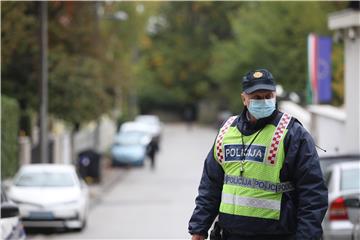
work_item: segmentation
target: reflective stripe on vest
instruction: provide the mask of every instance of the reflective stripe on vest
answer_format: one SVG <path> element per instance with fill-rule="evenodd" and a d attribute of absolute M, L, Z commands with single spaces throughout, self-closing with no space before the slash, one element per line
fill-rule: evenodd
<path fill-rule="evenodd" d="M 258 208 L 268 209 L 280 211 L 281 203 L 280 201 L 264 199 L 255 198 L 251 197 L 244 197 L 236 195 L 229 194 L 227 193 L 223 193 L 222 196 L 222 200 L 220 200 L 224 203 L 233 205 L 249 207 Z"/>
<path fill-rule="evenodd" d="M 225 123 L 221 128 L 218 135 L 216 139 L 216 146 L 215 144 L 216 149 L 216 153 L 217 157 L 216 159 L 220 164 L 224 161 L 224 157 L 223 140 L 224 136 L 233 122 L 236 118 L 238 116 L 231 116 Z"/>
<path fill-rule="evenodd" d="M 237 176 L 225 175 L 224 179 L 224 183 L 227 184 L 241 186 L 256 189 L 258 189 L 271 192 L 278 193 L 286 192 L 294 190 L 294 188 L 291 182 L 274 183 L 269 181 L 265 181 L 259 180 L 252 178 L 248 178 L 240 176 Z"/>
<path fill-rule="evenodd" d="M 276 156 L 278 151 L 279 143 L 280 145 L 280 140 L 282 137 L 285 131 L 285 130 L 291 119 L 292 118 L 290 114 L 286 113 L 284 113 L 278 124 L 273 136 L 271 144 L 269 150 L 267 161 L 268 164 L 274 165 L 276 162 Z"/>

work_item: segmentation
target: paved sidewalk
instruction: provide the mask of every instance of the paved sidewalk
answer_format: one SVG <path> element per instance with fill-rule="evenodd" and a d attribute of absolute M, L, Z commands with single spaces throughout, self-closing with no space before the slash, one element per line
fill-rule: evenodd
<path fill-rule="evenodd" d="M 92 208 L 98 204 L 100 201 L 101 203 L 101 198 L 115 185 L 124 177 L 128 174 L 128 169 L 126 168 L 111 167 L 111 160 L 104 156 L 101 160 L 101 179 L 100 183 L 98 183 L 88 184 L 90 196 L 90 208 Z"/>

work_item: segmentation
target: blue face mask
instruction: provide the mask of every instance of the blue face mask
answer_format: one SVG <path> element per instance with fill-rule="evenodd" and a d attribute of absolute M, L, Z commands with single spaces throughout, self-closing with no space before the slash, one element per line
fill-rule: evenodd
<path fill-rule="evenodd" d="M 251 115 L 255 117 L 257 119 L 265 118 L 271 115 L 275 109 L 276 107 L 276 102 L 275 98 L 270 98 L 272 99 L 262 99 L 260 100 L 250 99 L 250 103 L 249 104 L 248 109 Z"/>

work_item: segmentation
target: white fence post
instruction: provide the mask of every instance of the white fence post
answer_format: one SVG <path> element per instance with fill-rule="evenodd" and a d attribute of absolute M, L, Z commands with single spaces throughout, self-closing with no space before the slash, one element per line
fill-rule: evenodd
<path fill-rule="evenodd" d="M 31 162 L 31 143 L 29 137 L 23 136 L 22 136 L 18 138 L 19 144 L 19 161 L 21 167 L 21 165 L 30 164 Z"/>

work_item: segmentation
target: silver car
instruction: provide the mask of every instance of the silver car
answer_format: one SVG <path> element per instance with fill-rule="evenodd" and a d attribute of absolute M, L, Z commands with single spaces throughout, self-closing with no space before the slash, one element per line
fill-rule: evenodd
<path fill-rule="evenodd" d="M 352 212 L 357 209 L 347 207 L 346 204 L 347 199 L 360 198 L 360 158 L 356 156 L 350 157 L 338 157 L 323 159 L 320 162 L 323 168 L 324 176 L 329 192 L 329 207 L 323 222 L 323 240 L 352 240 L 355 233 L 354 232 L 355 227 L 351 222 L 349 216 L 360 213 L 357 212 Z"/>

